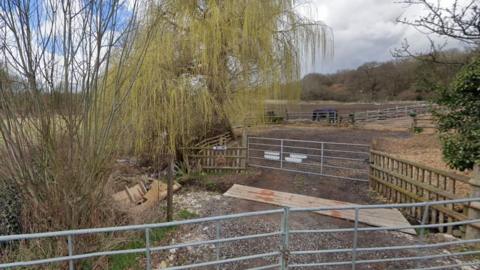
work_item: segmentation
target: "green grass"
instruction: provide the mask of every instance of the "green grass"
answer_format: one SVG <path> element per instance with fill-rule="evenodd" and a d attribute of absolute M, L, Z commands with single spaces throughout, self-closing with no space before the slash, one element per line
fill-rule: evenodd
<path fill-rule="evenodd" d="M 217 181 L 214 180 L 210 177 L 217 176 L 221 176 L 227 174 L 218 172 L 216 173 L 195 172 L 184 176 L 183 178 L 179 179 L 179 183 L 183 185 L 189 185 L 187 184 L 194 185 L 199 186 L 199 187 L 208 191 L 217 192 L 221 192 L 221 188 L 218 184 Z"/>
<path fill-rule="evenodd" d="M 418 236 L 419 235 L 422 233 L 422 229 L 423 231 L 423 233 L 424 237 L 428 237 L 431 233 L 431 231 L 429 229 L 423 228 L 424 229 L 420 228 L 415 228 L 415 230 Z"/>
<path fill-rule="evenodd" d="M 136 253 L 134 254 L 125 254 L 110 256 L 109 259 L 109 269 L 114 270 L 122 270 L 126 269 L 139 270 L 144 268 L 138 263 L 140 259 L 146 256 L 142 253 Z M 150 232 L 150 238 L 152 245 L 156 244 L 167 236 L 171 232 L 172 232 L 177 228 L 174 226 L 170 227 L 152 229 Z M 145 243 L 144 234 L 143 233 L 135 235 L 137 236 L 132 240 L 125 244 L 118 246 L 115 250 L 135 249 L 140 248 L 145 248 Z"/>
<path fill-rule="evenodd" d="M 423 128 L 419 127 L 414 127 L 413 130 L 414 133 L 417 134 L 422 133 L 423 132 Z"/>
<path fill-rule="evenodd" d="M 134 254 L 126 254 L 116 255 L 109 257 L 109 269 L 114 270 L 122 270 L 126 269 L 139 270 L 144 268 L 138 263 L 145 255 L 140 253 Z M 158 228 L 150 230 L 150 238 L 152 245 L 156 245 L 160 241 L 166 238 L 168 234 L 176 230 L 178 226 L 173 226 L 171 227 Z M 128 242 L 117 247 L 115 250 L 136 249 L 145 247 L 145 241 L 143 233 L 135 234 L 135 238 Z M 176 213 L 176 219 L 181 220 L 190 219 L 198 217 L 198 215 L 189 211 L 184 208 Z M 86 269 L 91 269 L 89 268 L 83 268 Z"/>
<path fill-rule="evenodd" d="M 178 218 L 182 220 L 188 219 L 192 219 L 197 217 L 199 216 L 195 213 L 193 213 L 185 209 L 181 209 L 177 214 Z"/>
<path fill-rule="evenodd" d="M 145 256 L 142 254 L 136 253 L 134 254 L 124 254 L 111 256 L 109 259 L 109 268 L 113 270 L 134 269 L 142 269 L 138 263 L 139 258 Z M 128 249 L 143 248 L 145 244 L 144 240 L 136 239 L 129 243 L 118 248 L 118 250 Z"/>

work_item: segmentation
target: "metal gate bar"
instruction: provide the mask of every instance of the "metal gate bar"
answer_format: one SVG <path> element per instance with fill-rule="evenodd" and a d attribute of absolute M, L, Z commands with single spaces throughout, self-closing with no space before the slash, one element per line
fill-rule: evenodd
<path fill-rule="evenodd" d="M 342 179 L 366 182 L 368 181 L 368 163 L 370 146 L 366 144 L 356 144 L 332 142 L 286 139 L 248 136 L 247 141 L 248 165 L 253 167 L 273 169 L 315 175 L 324 176 Z"/>
<path fill-rule="evenodd" d="M 455 203 L 467 205 L 480 202 L 480 198 L 463 199 L 416 203 L 340 206 L 312 208 L 284 208 L 254 212 L 250 212 L 163 223 L 74 230 L 40 233 L 0 236 L 0 243 L 15 241 L 26 241 L 39 238 L 55 238 L 64 237 L 73 240 L 74 237 L 104 233 L 115 233 L 131 231 L 143 231 L 148 236 L 149 230 L 174 226 L 195 225 L 204 226 L 203 223 L 213 223 L 226 221 L 235 222 L 247 222 L 241 218 L 267 217 L 276 214 L 282 229 L 270 232 L 221 238 L 217 233 L 216 239 L 195 241 L 163 246 L 157 246 L 153 243 L 147 241 L 144 248 L 103 251 L 73 254 L 74 248 L 69 249 L 67 255 L 28 261 L 0 262 L 0 269 L 6 269 L 29 266 L 36 266 L 64 262 L 69 264 L 70 269 L 74 269 L 74 261 L 95 257 L 108 256 L 122 254 L 144 254 L 148 253 L 147 258 L 152 253 L 173 248 L 183 248 L 216 244 L 229 245 L 236 241 L 255 240 L 274 236 L 280 238 L 278 248 L 268 252 L 263 251 L 248 255 L 238 254 L 228 258 L 217 257 L 213 260 L 168 267 L 169 270 L 194 268 L 221 265 L 268 258 L 278 259 L 277 263 L 260 266 L 248 269 L 291 269 L 309 267 L 327 267 L 343 265 L 349 265 L 353 269 L 359 264 L 372 266 L 384 263 L 402 261 L 409 261 L 421 263 L 430 260 L 433 264 L 437 264 L 434 259 L 457 257 L 480 254 L 478 249 L 469 250 L 459 249 L 465 245 L 480 243 L 480 238 L 447 240 L 439 243 L 426 243 L 422 240 L 418 243 L 405 245 L 377 246 L 359 247 L 353 237 L 351 247 L 343 248 L 323 248 L 308 250 L 296 250 L 294 245 L 289 243 L 294 234 L 306 234 L 352 232 L 356 235 L 366 232 L 381 231 L 399 231 L 405 229 L 428 229 L 449 226 L 466 226 L 480 223 L 480 219 L 468 219 L 454 222 L 439 224 L 423 224 L 407 226 L 385 227 L 358 227 L 358 217 L 362 215 L 362 209 L 371 209 L 388 208 L 393 209 L 424 208 Z M 293 229 L 289 221 L 295 219 L 297 213 L 311 213 L 321 211 L 334 211 L 354 210 L 357 214 L 355 222 L 351 227 L 332 229 Z M 401 254 L 394 254 L 392 258 L 380 255 L 367 259 L 359 259 L 355 257 L 348 259 L 337 258 L 338 254 L 355 254 L 372 252 L 374 254 L 387 250 L 393 251 L 411 249 L 419 249 L 430 250 L 434 248 L 443 248 L 449 246 L 459 247 L 446 254 L 441 250 L 433 250 L 432 254 L 417 256 L 401 256 Z M 457 262 L 451 265 L 442 265 L 416 269 L 448 269 L 463 266 L 480 265 L 480 261 Z M 321 261 L 298 262 L 298 256 L 309 255 L 327 254 Z M 147 259 L 145 269 L 152 269 L 151 261 Z M 423 233 L 417 239 L 423 239 Z M 328 254 L 337 254 L 337 256 L 332 256 Z M 415 263 L 415 267 L 420 266 Z"/>

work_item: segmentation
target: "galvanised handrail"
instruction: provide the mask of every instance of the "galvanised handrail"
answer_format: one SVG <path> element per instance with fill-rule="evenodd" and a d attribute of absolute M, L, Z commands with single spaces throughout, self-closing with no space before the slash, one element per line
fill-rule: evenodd
<path fill-rule="evenodd" d="M 427 208 L 436 205 L 456 203 L 480 203 L 480 198 L 467 198 L 462 199 L 413 203 L 365 205 L 341 206 L 335 207 L 299 208 L 285 208 L 201 218 L 163 223 L 71 230 L 51 232 L 0 236 L 0 243 L 18 240 L 25 240 L 41 238 L 62 237 L 68 237 L 68 256 L 64 256 L 30 261 L 5 263 L 0 264 L 0 269 L 64 262 L 68 261 L 70 270 L 74 269 L 74 261 L 88 258 L 122 254 L 145 253 L 146 257 L 146 269 L 152 269 L 150 253 L 162 250 L 210 244 L 228 243 L 229 242 L 275 236 L 280 236 L 280 250 L 270 252 L 230 258 L 221 260 L 218 255 L 216 260 L 166 268 L 170 270 L 212 266 L 268 257 L 279 257 L 279 263 L 257 267 L 249 269 L 286 269 L 290 268 L 351 265 L 353 270 L 357 264 L 370 264 L 394 261 L 436 259 L 440 258 L 480 254 L 480 250 L 467 251 L 410 257 L 399 257 L 363 260 L 356 260 L 358 252 L 371 252 L 389 250 L 436 248 L 456 245 L 480 243 L 480 239 L 457 240 L 448 242 L 397 246 L 358 248 L 357 243 L 357 236 L 359 232 L 372 231 L 382 231 L 412 229 L 421 229 L 420 237 L 424 238 L 423 230 L 429 228 L 480 223 L 480 219 L 465 220 L 441 224 L 424 224 L 425 218 L 422 219 L 422 224 L 418 225 L 387 227 L 372 227 L 358 228 L 359 218 L 362 209 L 423 207 Z M 217 233 L 217 239 L 184 243 L 173 245 L 152 247 L 149 238 L 149 233 L 151 229 L 210 222 L 218 222 L 248 217 L 257 217 L 281 213 L 281 231 L 225 238 L 220 238 Z M 73 237 L 79 235 L 116 232 L 135 231 L 143 230 L 145 234 L 145 248 L 140 248 L 97 252 L 73 255 Z M 337 229 L 299 230 L 290 230 L 289 217 L 292 213 L 328 211 L 355 210 L 354 227 Z M 290 250 L 289 245 L 290 234 L 307 233 L 336 233 L 339 232 L 354 232 L 352 248 L 313 250 Z M 351 260 L 345 261 L 298 263 L 289 263 L 289 257 L 297 255 L 325 254 L 328 253 L 351 253 Z M 473 264 L 470 262 L 465 264 L 443 265 L 441 269 L 446 269 Z M 474 264 L 480 266 L 480 261 Z M 426 269 L 440 269 L 434 267 Z"/>
<path fill-rule="evenodd" d="M 310 143 L 323 144 L 321 143 L 336 145 L 341 145 L 366 147 L 368 148 L 371 146 L 368 144 L 359 144 L 345 143 L 326 141 L 313 141 L 309 140 L 289 139 L 277 138 L 269 137 L 265 137 L 249 136 L 249 138 L 253 139 L 272 140 L 280 141 L 282 140 L 294 142 L 303 142 Z"/>

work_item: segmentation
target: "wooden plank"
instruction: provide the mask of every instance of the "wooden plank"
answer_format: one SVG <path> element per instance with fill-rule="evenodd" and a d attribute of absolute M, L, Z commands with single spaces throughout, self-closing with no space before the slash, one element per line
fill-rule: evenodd
<path fill-rule="evenodd" d="M 146 209 L 148 209 L 152 207 L 160 201 L 166 198 L 167 196 L 167 184 L 157 180 L 154 180 L 151 186 L 149 191 L 143 197 L 145 201 L 141 204 L 135 207 L 134 209 L 138 211 L 142 211 Z M 173 190 L 174 192 L 178 190 L 181 186 L 177 183 L 175 182 L 173 186 Z"/>
<path fill-rule="evenodd" d="M 130 188 L 129 189 L 126 185 L 124 189 L 125 190 L 116 193 L 112 195 L 112 198 L 116 201 L 129 201 L 132 203 L 137 203 L 141 202 L 142 198 L 145 193 L 140 185 L 141 184 L 137 184 Z"/>
<path fill-rule="evenodd" d="M 276 191 L 234 184 L 224 195 L 226 196 L 254 201 L 288 207 L 304 208 L 329 207 L 358 206 L 357 204 L 302 195 Z M 382 227 L 405 226 L 410 225 L 401 212 L 395 209 L 361 209 L 359 213 L 359 222 L 370 225 Z M 348 220 L 354 220 L 355 215 L 354 210 L 331 210 L 327 211 L 318 211 L 317 214 L 325 215 Z M 407 229 L 401 231 L 410 234 L 416 234 L 415 229 Z"/>

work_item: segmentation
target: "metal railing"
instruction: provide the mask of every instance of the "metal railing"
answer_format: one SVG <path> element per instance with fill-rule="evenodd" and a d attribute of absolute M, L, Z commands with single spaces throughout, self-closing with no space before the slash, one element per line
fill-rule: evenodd
<path fill-rule="evenodd" d="M 253 137 L 249 136 L 247 139 L 247 156 L 248 166 L 273 169 L 316 175 L 367 182 L 368 180 L 368 162 L 370 145 L 364 144 L 357 144 L 317 141 L 299 140 L 259 137 Z"/>
<path fill-rule="evenodd" d="M 388 227 L 364 227 L 359 225 L 359 217 L 364 209 L 404 209 L 412 207 L 427 209 L 436 205 L 456 203 L 480 203 L 480 198 L 401 204 L 360 205 L 348 206 L 309 208 L 286 208 L 202 218 L 164 223 L 75 230 L 28 234 L 0 236 L 0 242 L 25 241 L 40 238 L 54 238 L 65 237 L 68 242 L 68 254 L 63 256 L 27 261 L 0 263 L 0 269 L 42 265 L 65 262 L 69 262 L 68 269 L 74 270 L 76 261 L 90 258 L 123 254 L 145 254 L 145 269 L 152 269 L 152 253 L 173 249 L 203 246 L 215 244 L 215 259 L 196 263 L 168 267 L 163 269 L 188 269 L 206 267 L 210 268 L 218 266 L 243 262 L 253 262 L 239 269 L 279 269 L 314 268 L 338 266 L 348 266 L 354 269 L 359 265 L 376 265 L 397 262 L 408 261 L 416 265 L 414 269 L 447 269 L 470 265 L 480 265 L 480 261 L 472 261 L 447 265 L 443 262 L 438 262 L 430 259 L 438 259 L 452 257 L 459 257 L 480 254 L 480 249 L 456 249 L 446 254 L 442 249 L 430 254 L 418 256 L 399 256 L 396 252 L 394 257 L 386 257 L 380 253 L 376 258 L 376 252 L 410 250 L 432 250 L 452 246 L 460 247 L 464 245 L 479 244 L 480 239 L 455 240 L 435 243 L 427 243 L 423 240 L 427 231 L 437 227 L 466 225 L 480 223 L 480 219 L 474 219 L 442 224 L 425 224 L 425 218 L 417 225 Z M 74 238 L 83 235 L 89 235 L 103 233 L 126 232 L 129 231 L 144 231 L 145 246 L 141 248 L 74 254 Z M 150 232 L 155 229 L 176 226 L 202 224 L 204 223 L 215 223 L 216 233 L 215 239 L 188 242 L 156 247 L 150 240 Z M 313 229 L 295 228 L 290 221 L 294 214 L 317 212 L 322 211 L 354 211 L 355 217 L 352 227 L 343 228 Z M 241 218 L 252 217 L 263 217 L 272 215 L 279 215 L 280 230 L 248 235 L 221 238 L 219 224 L 226 221 L 241 222 Z M 289 243 L 294 235 L 332 234 L 336 233 L 352 233 L 351 244 L 348 248 L 323 248 L 308 250 L 296 247 L 295 243 Z M 406 229 L 415 229 L 419 231 L 418 241 L 412 244 L 404 245 L 375 246 L 361 247 L 360 234 L 370 232 L 379 232 L 398 231 Z M 246 240 L 271 238 L 277 236 L 278 247 L 274 250 L 245 255 L 238 255 L 227 258 L 220 258 L 220 246 Z M 258 266 L 258 260 L 270 258 L 270 264 Z M 301 257 L 307 255 L 316 255 L 316 259 L 302 260 Z M 374 254 L 369 258 L 362 258 L 363 253 Z M 342 259 L 334 254 L 344 255 Z M 423 264 L 429 262 L 428 268 Z"/>

